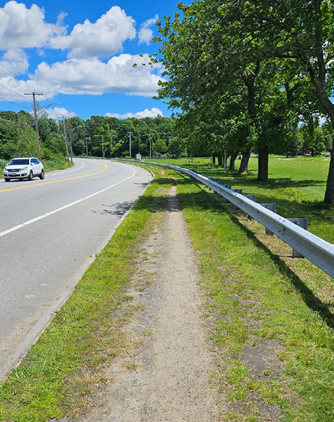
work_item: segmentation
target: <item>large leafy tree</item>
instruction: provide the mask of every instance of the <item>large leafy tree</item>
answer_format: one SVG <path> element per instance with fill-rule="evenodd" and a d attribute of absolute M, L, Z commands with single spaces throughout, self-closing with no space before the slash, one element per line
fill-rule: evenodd
<path fill-rule="evenodd" d="M 230 4 L 239 4 L 236 2 L 203 0 L 194 2 L 190 5 L 178 4 L 182 14 L 175 14 L 173 22 L 170 17 L 165 18 L 164 26 L 159 22 L 159 29 L 162 36 L 158 39 L 168 80 L 161 83 L 158 98 L 168 98 L 169 105 L 174 108 L 179 108 L 185 113 L 194 114 L 194 110 L 202 118 L 201 123 L 207 123 L 213 129 L 212 118 L 206 110 L 210 109 L 217 123 L 219 119 L 224 119 L 220 133 L 215 132 L 213 149 L 220 155 L 222 148 L 230 150 L 235 146 L 249 154 L 252 147 L 259 152 L 259 161 L 258 180 L 268 180 L 268 154 L 278 149 L 283 150 L 291 132 L 297 125 L 297 115 L 293 106 L 296 96 L 296 91 L 302 87 L 303 76 L 297 77 L 291 71 L 291 66 L 287 67 L 286 61 L 268 60 L 265 54 L 259 54 L 267 44 L 260 39 L 249 38 L 245 44 L 243 29 L 236 17 L 239 12 L 238 8 L 234 15 L 230 10 Z M 252 136 L 245 136 L 243 146 L 240 135 L 233 139 L 233 133 L 241 135 L 239 123 L 234 129 L 233 124 L 240 115 L 243 122 L 247 121 L 248 131 Z M 233 104 L 238 104 L 239 108 L 234 115 Z M 250 138 L 255 143 L 251 146 Z"/>
<path fill-rule="evenodd" d="M 334 2 L 330 0 L 240 0 L 235 2 L 224 2 L 224 14 L 236 22 L 242 30 L 242 38 L 238 45 L 246 52 L 253 49 L 253 45 L 259 45 L 258 54 L 269 60 L 281 60 L 288 61 L 298 74 L 306 75 L 323 112 L 327 115 L 334 128 L 334 105 L 331 100 L 332 93 L 334 86 L 334 70 L 333 66 L 334 52 Z M 334 203 L 334 157 L 332 153 L 330 164 L 324 201 L 328 203 Z"/>

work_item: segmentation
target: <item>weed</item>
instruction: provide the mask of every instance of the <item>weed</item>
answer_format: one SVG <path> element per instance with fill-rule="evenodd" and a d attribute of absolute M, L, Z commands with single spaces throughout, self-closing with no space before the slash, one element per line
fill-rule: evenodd
<path fill-rule="evenodd" d="M 139 366 L 138 364 L 133 362 L 130 362 L 125 365 L 128 370 L 134 371 L 138 370 Z"/>

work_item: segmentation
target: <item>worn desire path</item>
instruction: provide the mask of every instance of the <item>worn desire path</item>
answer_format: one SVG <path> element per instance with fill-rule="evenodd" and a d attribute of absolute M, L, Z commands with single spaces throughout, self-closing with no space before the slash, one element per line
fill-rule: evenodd
<path fill-rule="evenodd" d="M 91 401 L 92 408 L 75 420 L 82 422 L 92 421 L 111 422 L 138 422 L 177 421 L 211 422 L 220 420 L 218 414 L 218 395 L 214 387 L 210 386 L 210 379 L 215 368 L 213 357 L 206 343 L 206 333 L 201 316 L 201 296 L 199 288 L 199 278 L 183 214 L 176 196 L 176 187 L 172 186 L 166 199 L 168 208 L 163 219 L 142 246 L 136 274 L 131 287 L 127 293 L 133 297 L 132 306 L 142 306 L 145 310 L 132 318 L 131 322 L 122 329 L 134 338 L 147 332 L 147 340 L 131 354 L 118 359 L 115 366 L 106 370 L 114 376 L 114 380 L 101 390 Z M 151 282 L 145 290 L 136 288 L 136 280 L 149 277 Z"/>

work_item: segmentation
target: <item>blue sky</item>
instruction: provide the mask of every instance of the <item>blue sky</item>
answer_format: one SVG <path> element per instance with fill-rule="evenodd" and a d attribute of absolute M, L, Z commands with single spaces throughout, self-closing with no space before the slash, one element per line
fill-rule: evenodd
<path fill-rule="evenodd" d="M 120 0 L 114 3 L 104 0 L 95 1 L 63 0 L 37 0 L 36 2 L 26 1 L 22 2 L 12 1 L 0 3 L 0 110 L 32 111 L 32 97 L 24 94 L 34 92 L 44 94 L 36 97 L 40 107 L 46 107 L 51 118 L 77 116 L 86 120 L 93 115 L 114 116 L 119 118 L 132 117 L 154 117 L 158 114 L 169 117 L 171 112 L 163 102 L 152 99 L 163 70 L 159 64 L 155 69 L 139 66 L 148 55 L 158 51 L 159 46 L 152 41 L 152 37 L 157 35 L 155 20 L 162 20 L 164 16 L 171 16 L 176 12 L 178 0 L 147 0 L 143 2 L 132 0 Z M 144 54 L 143 59 L 138 54 Z M 136 68 L 133 63 L 139 64 Z"/>

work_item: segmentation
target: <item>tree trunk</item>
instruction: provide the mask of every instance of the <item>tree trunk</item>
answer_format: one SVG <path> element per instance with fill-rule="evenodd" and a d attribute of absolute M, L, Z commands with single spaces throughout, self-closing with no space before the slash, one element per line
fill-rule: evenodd
<path fill-rule="evenodd" d="M 220 166 L 221 167 L 223 163 L 222 160 L 222 155 L 220 154 L 217 155 L 218 161 L 218 166 Z"/>
<path fill-rule="evenodd" d="M 224 155 L 223 166 L 224 170 L 227 170 L 227 156 L 226 151 L 224 151 Z"/>
<path fill-rule="evenodd" d="M 334 202 L 334 148 L 332 148 L 331 153 L 330 165 L 327 180 L 326 190 L 325 195 L 324 202 L 326 203 L 333 204 Z"/>
<path fill-rule="evenodd" d="M 246 173 L 248 172 L 248 165 L 249 159 L 251 155 L 251 151 L 242 151 L 242 157 L 239 170 L 238 169 L 239 174 Z"/>
<path fill-rule="evenodd" d="M 315 88 L 315 94 L 324 110 L 327 114 L 331 121 L 333 129 L 334 127 L 334 105 L 331 100 L 327 92 L 327 86 L 326 88 L 327 81 L 326 76 L 326 72 L 323 55 L 317 55 L 317 67 L 313 68 L 312 64 L 309 60 L 308 65 L 308 70 L 310 75 L 310 79 Z M 326 203 L 334 203 L 334 170 L 333 147 L 332 151 L 329 170 L 324 201 Z M 322 22 L 320 18 L 319 23 Z"/>
<path fill-rule="evenodd" d="M 214 153 L 212 156 L 212 162 L 214 166 L 216 163 L 216 157 Z"/>
<path fill-rule="evenodd" d="M 267 146 L 263 146 L 259 149 L 258 158 L 258 175 L 257 180 L 260 181 L 268 181 L 268 172 L 269 172 L 268 168 L 269 156 L 268 150 L 268 146 L 266 145 Z"/>
<path fill-rule="evenodd" d="M 232 171 L 236 170 L 235 169 L 235 161 L 237 157 L 238 153 L 239 152 L 233 152 L 232 154 L 231 152 L 230 161 L 229 170 Z"/>

